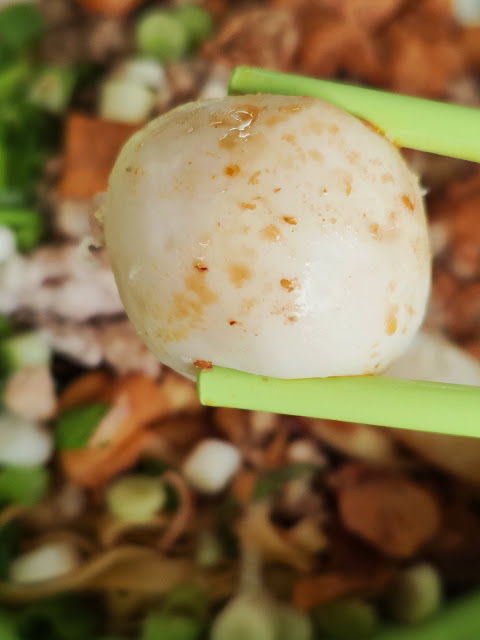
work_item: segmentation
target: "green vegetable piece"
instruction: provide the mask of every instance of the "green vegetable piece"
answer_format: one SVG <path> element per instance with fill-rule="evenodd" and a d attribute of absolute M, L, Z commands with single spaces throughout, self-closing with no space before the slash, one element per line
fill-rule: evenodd
<path fill-rule="evenodd" d="M 162 62 L 170 62 L 180 60 L 186 53 L 188 49 L 188 34 L 183 24 L 172 15 L 162 10 L 152 10 L 142 15 L 136 25 L 136 32 L 135 34 L 137 51 L 144 56 L 150 56 Z"/>
<path fill-rule="evenodd" d="M 5 226 L 11 229 L 15 233 L 17 247 L 19 251 L 26 252 L 30 251 L 40 243 L 44 234 L 45 227 L 43 218 L 38 211 L 27 209 L 13 209 L 0 209 L 0 226 Z"/>
<path fill-rule="evenodd" d="M 22 640 L 17 630 L 16 622 L 13 614 L 4 611 L 0 611 L 0 640 Z"/>
<path fill-rule="evenodd" d="M 265 473 L 259 477 L 252 494 L 252 500 L 259 500 L 267 498 L 272 495 L 284 485 L 289 482 L 298 479 L 304 478 L 314 474 L 319 469 L 316 465 L 308 463 L 295 463 L 290 465 L 273 470 Z"/>
<path fill-rule="evenodd" d="M 13 333 L 14 329 L 14 324 L 12 320 L 8 317 L 4 315 L 0 315 L 0 340 L 9 337 Z"/>
<path fill-rule="evenodd" d="M 0 68 L 0 96 L 3 100 L 9 97 L 19 89 L 25 86 L 25 84 L 31 73 L 31 66 L 24 60 L 18 60 L 4 67 Z"/>
<path fill-rule="evenodd" d="M 159 460 L 155 458 L 145 458 L 140 461 L 135 470 L 139 473 L 151 476 L 159 476 L 163 474 L 169 467 L 167 463 L 163 461 Z"/>
<path fill-rule="evenodd" d="M 280 605 L 276 612 L 278 632 L 275 640 L 313 640 L 313 626 L 308 616 L 288 606 Z"/>
<path fill-rule="evenodd" d="M 206 624 L 208 616 L 208 600 L 207 595 L 203 589 L 197 585 L 188 583 L 190 584 L 180 584 L 176 586 L 167 593 L 162 604 L 162 612 L 172 615 L 187 617 L 197 622 L 202 625 Z"/>
<path fill-rule="evenodd" d="M 416 626 L 388 627 L 374 636 L 374 640 L 478 640 L 480 636 L 480 589 L 458 598 L 439 612 L 436 616 L 429 620 Z"/>
<path fill-rule="evenodd" d="M 22 640 L 91 640 L 97 637 L 102 628 L 102 615 L 93 599 L 67 595 L 60 595 L 45 600 L 31 603 L 24 606 L 18 615 L 18 627 Z"/>
<path fill-rule="evenodd" d="M 11 4 L 0 10 L 0 42 L 2 48 L 11 54 L 25 51 L 39 40 L 43 34 L 45 29 L 45 23 L 37 5 L 33 3 L 23 3 Z"/>
<path fill-rule="evenodd" d="M 11 374 L 24 367 L 45 364 L 49 363 L 51 355 L 51 350 L 44 337 L 39 332 L 34 331 L 7 338 L 0 343 L 0 367 L 6 374 Z"/>
<path fill-rule="evenodd" d="M 440 607 L 442 600 L 442 580 L 437 570 L 426 562 L 408 568 L 396 579 L 387 596 L 387 606 L 390 613 L 395 620 L 406 624 L 417 624 L 431 617 Z"/>
<path fill-rule="evenodd" d="M 61 413 L 56 421 L 54 429 L 55 440 L 57 449 L 62 450 L 82 449 L 86 446 L 89 440 L 99 423 L 109 410 L 109 405 L 104 403 L 98 403 L 90 405 L 68 409 Z"/>
<path fill-rule="evenodd" d="M 140 475 L 130 475 L 122 477 L 115 481 L 108 489 L 106 493 L 106 499 L 110 512 L 118 518 L 125 521 L 132 522 L 144 522 L 149 520 L 166 505 L 167 495 L 165 486 L 160 479 L 154 477 L 138 474 Z"/>
<path fill-rule="evenodd" d="M 202 632 L 202 627 L 195 621 L 189 618 L 158 612 L 152 612 L 145 618 L 142 629 L 140 640 L 197 640 L 200 636 Z"/>
<path fill-rule="evenodd" d="M 375 608 L 371 604 L 357 600 L 342 600 L 315 607 L 311 611 L 312 619 L 315 631 L 320 637 L 324 637 L 333 640 L 363 640 L 372 637 L 377 628 L 378 622 L 377 614 Z"/>
<path fill-rule="evenodd" d="M 213 21 L 210 13 L 203 8 L 197 5 L 192 4 L 190 5 L 184 5 L 180 6 L 175 10 L 174 15 L 181 23 L 184 27 L 188 35 L 189 42 L 192 47 L 196 47 L 203 42 L 210 38 L 213 33 L 214 27 Z"/>
<path fill-rule="evenodd" d="M 49 480 L 48 472 L 44 467 L 38 466 L 25 467 L 23 466 L 6 466 L 0 470 L 0 499 L 10 503 L 29 505 L 34 505 L 41 501 L 47 493 Z"/>
<path fill-rule="evenodd" d="M 30 90 L 29 99 L 32 104 L 53 114 L 60 115 L 65 112 L 69 104 L 77 79 L 77 75 L 72 68 L 55 65 L 51 65 L 44 68 L 35 79 Z"/>
<path fill-rule="evenodd" d="M 0 580 L 6 580 L 9 575 L 9 568 L 12 558 L 16 555 L 19 537 L 18 526 L 16 522 L 9 522 L 0 527 Z M 1 632 L 0 634 L 0 638 L 2 638 Z"/>

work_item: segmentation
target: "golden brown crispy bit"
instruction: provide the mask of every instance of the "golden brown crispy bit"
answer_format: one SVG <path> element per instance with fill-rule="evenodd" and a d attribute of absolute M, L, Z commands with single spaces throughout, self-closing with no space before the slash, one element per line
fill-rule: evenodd
<path fill-rule="evenodd" d="M 409 558 L 434 536 L 440 525 L 440 508 L 434 495 L 424 487 L 402 475 L 380 470 L 354 463 L 348 463 L 330 476 L 330 484 L 337 492 L 339 514 L 345 528 L 368 542 L 387 556 L 398 558 Z"/>
<path fill-rule="evenodd" d="M 291 69 L 299 40 L 299 32 L 292 14 L 286 10 L 257 7 L 253 7 L 242 11 L 230 13 L 216 37 L 205 45 L 204 50 L 205 55 L 227 65 L 231 66 L 246 64 L 286 70 Z"/>

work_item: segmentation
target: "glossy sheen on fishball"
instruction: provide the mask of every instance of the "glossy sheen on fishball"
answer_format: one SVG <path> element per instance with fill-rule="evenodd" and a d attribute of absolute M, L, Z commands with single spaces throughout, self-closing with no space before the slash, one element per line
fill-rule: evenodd
<path fill-rule="evenodd" d="M 263 375 L 292 378 L 358 375 L 380 372 L 406 349 L 421 323 L 429 293 L 431 261 L 424 207 L 417 177 L 411 173 L 395 146 L 365 123 L 325 102 L 311 98 L 260 95 L 224 98 L 185 105 L 151 122 L 126 143 L 112 172 L 104 208 L 106 246 L 125 309 L 143 341 L 163 363 L 194 379 L 198 366 L 214 364 Z"/>

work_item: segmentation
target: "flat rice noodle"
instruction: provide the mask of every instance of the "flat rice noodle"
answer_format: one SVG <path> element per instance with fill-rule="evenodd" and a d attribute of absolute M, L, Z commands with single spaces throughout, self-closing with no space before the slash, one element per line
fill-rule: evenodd
<path fill-rule="evenodd" d="M 108 515 L 99 520 L 97 534 L 102 547 L 107 548 L 114 546 L 126 538 L 136 533 L 147 532 L 156 533 L 160 536 L 168 526 L 171 517 L 163 514 L 152 517 L 150 520 L 143 522 L 132 522 L 124 521 Z"/>
<path fill-rule="evenodd" d="M 178 508 L 174 515 L 166 532 L 159 542 L 159 549 L 165 551 L 172 547 L 179 537 L 187 531 L 194 521 L 194 511 L 193 496 L 191 491 L 182 477 L 176 471 L 168 471 L 162 475 L 162 480 L 172 486 L 176 493 L 178 501 Z"/>
<path fill-rule="evenodd" d="M 257 552 L 265 562 L 280 562 L 304 572 L 312 571 L 315 564 L 315 559 L 313 555 L 295 545 L 283 531 L 271 522 L 269 517 L 270 507 L 267 503 L 251 504 L 236 525 L 236 533 L 244 548 Z"/>

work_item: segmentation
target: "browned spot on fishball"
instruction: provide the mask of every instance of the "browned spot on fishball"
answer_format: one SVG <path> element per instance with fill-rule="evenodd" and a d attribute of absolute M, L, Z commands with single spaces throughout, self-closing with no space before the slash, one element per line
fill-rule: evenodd
<path fill-rule="evenodd" d="M 347 154 L 347 159 L 350 164 L 356 164 L 358 161 L 360 157 L 360 155 L 359 153 L 355 151 L 352 151 Z"/>
<path fill-rule="evenodd" d="M 331 219 L 329 220 L 331 224 L 336 224 L 337 220 L 335 217 L 331 217 L 333 218 L 329 218 Z"/>
<path fill-rule="evenodd" d="M 405 194 L 402 197 L 402 201 L 405 206 L 408 210 L 413 211 L 414 209 L 414 205 L 409 197 Z"/>
<path fill-rule="evenodd" d="M 407 312 L 410 316 L 415 316 L 416 314 L 415 310 L 411 305 L 407 304 L 406 306 L 405 304 L 405 308 Z"/>
<path fill-rule="evenodd" d="M 391 173 L 386 173 L 381 176 L 381 182 L 384 184 L 390 182 L 390 183 L 394 183 L 394 179 Z"/>
<path fill-rule="evenodd" d="M 294 291 L 297 285 L 296 280 L 292 280 L 284 278 L 280 280 L 280 284 L 282 288 L 283 288 L 287 291 L 290 292 Z"/>
<path fill-rule="evenodd" d="M 282 190 L 281 189 L 279 186 L 279 188 L 276 188 L 272 191 L 275 193 L 277 193 Z"/>
<path fill-rule="evenodd" d="M 277 113 L 270 116 L 265 120 L 265 125 L 269 127 L 272 127 L 280 123 L 287 121 L 289 116 L 285 113 L 277 112 Z"/>
<path fill-rule="evenodd" d="M 241 208 L 247 210 L 252 210 L 256 209 L 256 204 L 243 202 L 241 203 L 239 203 Z"/>
<path fill-rule="evenodd" d="M 317 135 L 319 135 L 323 133 L 324 129 L 324 125 L 318 121 L 314 120 L 315 121 L 311 121 L 310 126 L 311 132 Z"/>
<path fill-rule="evenodd" d="M 392 211 L 389 215 L 389 221 L 393 224 L 397 223 L 396 222 L 396 216 L 397 218 L 396 212 Z"/>
<path fill-rule="evenodd" d="M 287 317 L 287 320 L 288 324 L 293 324 L 297 322 L 299 318 L 297 316 L 291 315 Z"/>
<path fill-rule="evenodd" d="M 375 351 L 371 353 L 370 358 L 373 359 L 377 359 L 380 355 L 381 354 L 377 351 Z"/>
<path fill-rule="evenodd" d="M 204 370 L 208 371 L 212 369 L 213 365 L 211 361 L 209 361 L 197 359 L 193 363 L 195 367 Z"/>
<path fill-rule="evenodd" d="M 336 125 L 334 124 L 330 124 L 332 125 L 329 125 L 328 129 L 331 134 L 337 134 L 339 131 L 339 127 Z"/>
<path fill-rule="evenodd" d="M 206 266 L 202 260 L 196 260 L 194 264 L 194 268 L 198 270 L 200 272 L 204 272 L 208 271 L 208 267 Z"/>
<path fill-rule="evenodd" d="M 229 323 L 230 326 L 234 326 L 239 323 L 235 320 L 230 320 Z"/>
<path fill-rule="evenodd" d="M 291 114 L 294 113 L 298 113 L 302 111 L 302 106 L 298 104 L 293 104 L 291 105 L 285 105 L 281 106 L 278 108 L 278 112 Z"/>
<path fill-rule="evenodd" d="M 242 233 L 247 234 L 250 230 L 250 226 L 246 225 L 242 227 Z"/>
<path fill-rule="evenodd" d="M 168 314 L 166 320 L 163 324 L 172 328 L 169 330 L 162 330 L 161 337 L 167 342 L 175 342 L 186 338 L 194 328 L 195 329 L 203 322 L 205 306 L 215 304 L 218 300 L 218 295 L 208 287 L 208 274 L 199 271 L 195 269 L 186 276 L 184 281 L 185 287 L 184 291 L 173 294 L 173 302 L 171 310 Z"/>
<path fill-rule="evenodd" d="M 369 224 L 369 231 L 372 236 L 377 236 L 379 229 L 379 224 L 377 223 L 373 223 Z"/>
<path fill-rule="evenodd" d="M 239 174 L 240 170 L 240 168 L 237 164 L 233 164 L 231 165 L 227 165 L 224 170 L 225 175 L 230 176 L 228 177 L 233 177 Z"/>
<path fill-rule="evenodd" d="M 281 139 L 291 144 L 296 144 L 296 137 L 292 134 L 284 134 Z"/>
<path fill-rule="evenodd" d="M 211 178 L 212 180 L 216 179 L 217 175 L 215 174 L 214 176 L 213 174 Z"/>
<path fill-rule="evenodd" d="M 324 159 L 324 157 L 322 153 L 315 149 L 313 149 L 308 152 L 311 159 L 319 163 L 323 163 Z"/>
<path fill-rule="evenodd" d="M 248 184 L 252 185 L 256 185 L 259 184 L 259 177 L 261 173 L 260 169 L 251 175 L 248 181 Z"/>
<path fill-rule="evenodd" d="M 394 292 L 396 288 L 396 282 L 392 281 L 389 283 L 389 287 L 388 287 L 390 292 Z"/>
<path fill-rule="evenodd" d="M 294 225 L 293 226 L 297 224 L 296 218 L 292 216 L 283 216 L 283 221 L 290 225 Z"/>
<path fill-rule="evenodd" d="M 228 268 L 228 273 L 230 282 L 237 288 L 241 288 L 247 281 L 251 279 L 252 275 L 252 271 L 247 265 L 239 264 L 231 264 Z"/>
<path fill-rule="evenodd" d="M 397 330 L 398 323 L 397 321 L 398 305 L 394 304 L 390 306 L 387 314 L 386 323 L 386 334 L 390 336 L 394 335 Z"/>
<path fill-rule="evenodd" d="M 252 297 L 248 298 L 244 298 L 241 302 L 240 309 L 240 313 L 243 315 L 247 315 L 254 307 L 257 303 L 257 302 L 256 298 Z"/>
<path fill-rule="evenodd" d="M 380 159 L 376 158 L 375 158 L 371 160 L 371 164 L 374 166 L 381 166 L 382 162 Z"/>
<path fill-rule="evenodd" d="M 261 234 L 263 238 L 270 242 L 276 242 L 280 240 L 281 236 L 279 228 L 272 224 L 262 229 Z"/>

